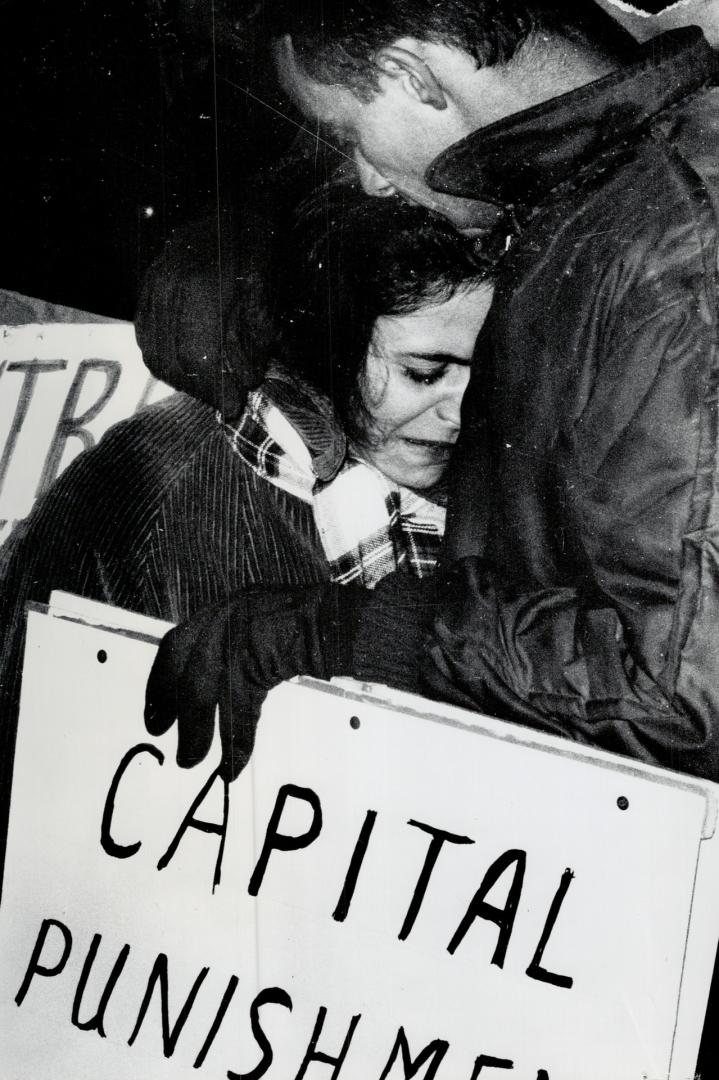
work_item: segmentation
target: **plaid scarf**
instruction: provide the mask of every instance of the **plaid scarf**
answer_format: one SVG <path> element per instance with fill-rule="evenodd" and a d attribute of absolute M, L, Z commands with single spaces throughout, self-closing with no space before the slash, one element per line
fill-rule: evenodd
<path fill-rule="evenodd" d="M 350 451 L 335 476 L 327 482 L 319 480 L 313 468 L 311 453 L 300 434 L 264 389 L 260 388 L 249 395 L 245 412 L 234 426 L 218 416 L 233 449 L 257 475 L 313 507 L 315 521 L 329 566 L 332 581 L 343 584 L 355 582 L 371 589 L 384 577 L 400 567 L 421 578 L 431 573 L 437 564 L 445 526 L 446 509 L 409 489 L 392 483 L 376 468 Z"/>

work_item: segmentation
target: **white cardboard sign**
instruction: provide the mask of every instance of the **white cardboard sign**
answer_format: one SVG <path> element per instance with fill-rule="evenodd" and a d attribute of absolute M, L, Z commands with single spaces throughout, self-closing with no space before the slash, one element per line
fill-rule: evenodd
<path fill-rule="evenodd" d="M 49 323 L 0 328 L 0 542 L 7 536 L 16 522 L 26 517 L 35 500 L 82 450 L 93 446 L 110 426 L 171 392 L 168 386 L 155 380 L 143 363 L 131 323 Z"/>
<path fill-rule="evenodd" d="M 31 612 L 0 924 L 0 1060 L 7 1080 L 260 1080 L 493 1080 L 509 1073 L 519 1080 L 689 1080 L 692 1076 L 717 937 L 716 788 L 402 694 L 386 702 L 369 694 L 302 681 L 277 688 L 265 707 L 251 764 L 228 790 L 213 775 L 217 758 L 187 772 L 174 766 L 174 735 L 150 739 L 141 721 L 144 684 L 154 652 L 152 640 Z"/>

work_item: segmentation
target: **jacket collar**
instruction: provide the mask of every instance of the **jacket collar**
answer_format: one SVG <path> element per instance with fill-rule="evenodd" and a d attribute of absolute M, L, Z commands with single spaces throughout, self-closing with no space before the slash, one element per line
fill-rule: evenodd
<path fill-rule="evenodd" d="M 348 449 L 346 436 L 329 399 L 310 386 L 295 373 L 289 371 L 279 364 L 271 364 L 262 387 L 273 404 L 279 408 L 301 437 L 311 456 L 313 470 L 318 479 L 325 482 L 332 480 L 345 461 Z"/>
<path fill-rule="evenodd" d="M 476 131 L 443 152 L 428 166 L 426 181 L 437 191 L 505 206 L 535 205 L 554 187 L 573 176 L 580 167 L 636 138 L 636 131 L 663 110 L 714 81 L 717 71 L 717 58 L 697 27 L 687 27 L 660 35 L 641 47 L 633 64 L 592 83 Z"/>

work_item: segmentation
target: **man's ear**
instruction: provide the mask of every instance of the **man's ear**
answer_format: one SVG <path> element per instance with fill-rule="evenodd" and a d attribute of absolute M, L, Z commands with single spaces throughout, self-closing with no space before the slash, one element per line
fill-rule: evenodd
<path fill-rule="evenodd" d="M 429 66 L 413 52 L 396 45 L 382 47 L 374 56 L 374 64 L 382 73 L 391 78 L 401 80 L 409 93 L 422 103 L 439 110 L 447 109 L 448 102 L 445 92 Z"/>

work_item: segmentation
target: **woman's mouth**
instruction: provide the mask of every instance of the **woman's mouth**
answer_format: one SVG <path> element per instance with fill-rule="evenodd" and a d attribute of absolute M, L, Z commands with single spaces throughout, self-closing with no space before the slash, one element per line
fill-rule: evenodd
<path fill-rule="evenodd" d="M 454 441 L 431 440 L 408 437 L 404 437 L 403 440 L 407 445 L 425 453 L 430 456 L 440 459 L 449 457 L 455 445 Z"/>

